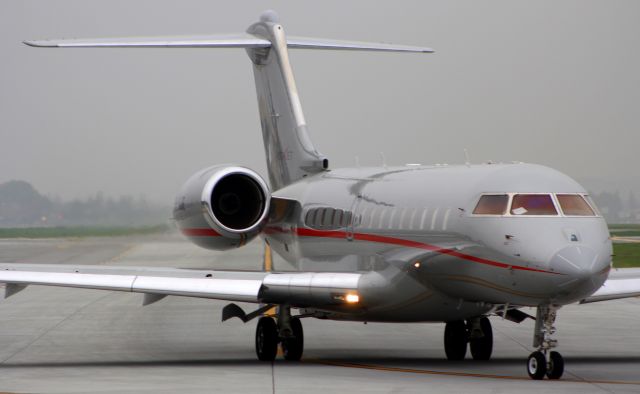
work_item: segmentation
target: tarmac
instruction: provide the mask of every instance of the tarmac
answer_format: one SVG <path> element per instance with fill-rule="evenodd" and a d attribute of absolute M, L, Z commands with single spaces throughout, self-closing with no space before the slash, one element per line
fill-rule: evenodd
<path fill-rule="evenodd" d="M 445 359 L 443 347 L 443 324 L 370 324 L 304 319 L 305 351 L 301 362 L 288 362 L 279 358 L 273 363 L 257 362 L 254 349 L 255 321 L 244 324 L 238 318 L 221 323 L 221 311 L 226 302 L 170 296 L 150 306 L 142 307 L 142 295 L 92 290 L 32 286 L 0 303 L 0 391 L 11 393 L 198 393 L 209 392 L 276 393 L 355 392 L 378 393 L 449 392 L 498 393 L 557 392 L 594 393 L 640 393 L 640 299 L 633 299 L 567 306 L 560 310 L 556 324 L 560 351 L 565 357 L 565 374 L 560 381 L 530 381 L 525 370 L 525 362 L 531 348 L 534 321 L 528 320 L 517 324 L 495 317 L 490 318 L 494 329 L 494 353 L 489 362 L 472 361 L 450 362 Z M 201 249 L 174 235 L 134 237 L 31 240 L 0 240 L 0 262 L 68 264 L 91 264 L 258 270 L 262 263 L 262 245 L 257 241 L 234 251 L 219 253 Z M 292 268 L 277 259 L 274 263 L 278 271 Z"/>

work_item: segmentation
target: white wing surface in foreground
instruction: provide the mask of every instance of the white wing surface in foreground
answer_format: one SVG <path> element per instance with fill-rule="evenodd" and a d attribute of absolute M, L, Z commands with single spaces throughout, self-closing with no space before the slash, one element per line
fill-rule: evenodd
<path fill-rule="evenodd" d="M 286 300 L 293 305 L 306 306 L 314 306 L 341 303 L 346 295 L 356 292 L 362 274 L 348 273 L 285 273 L 195 270 L 172 268 L 119 267 L 80 265 L 0 264 L 0 283 L 6 283 L 5 296 L 10 296 L 30 285 L 44 285 L 142 293 L 158 296 L 156 300 L 168 295 L 215 299 L 244 302 L 265 303 Z"/>
<path fill-rule="evenodd" d="M 625 298 L 636 297 L 640 296 L 640 268 L 625 268 L 621 269 L 613 269 L 610 273 L 609 277 L 602 287 L 592 295 L 581 301 L 581 303 L 587 303 L 610 300 Z"/>

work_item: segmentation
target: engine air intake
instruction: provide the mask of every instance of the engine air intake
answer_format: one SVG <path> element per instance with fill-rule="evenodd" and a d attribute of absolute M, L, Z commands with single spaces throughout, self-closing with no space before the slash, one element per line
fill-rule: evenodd
<path fill-rule="evenodd" d="M 266 198 L 260 185 L 253 179 L 247 175 L 236 173 L 227 175 L 216 184 L 211 194 L 211 208 L 214 216 L 223 226 L 235 230 L 242 230 L 253 226 L 260 218 L 265 209 Z"/>

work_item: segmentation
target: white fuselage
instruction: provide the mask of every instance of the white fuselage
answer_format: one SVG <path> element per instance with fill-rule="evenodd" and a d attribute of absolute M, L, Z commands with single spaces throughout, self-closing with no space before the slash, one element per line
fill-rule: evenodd
<path fill-rule="evenodd" d="M 587 216 L 568 215 L 558 206 L 557 215 L 518 215 L 508 211 L 498 215 L 479 215 L 472 212 L 483 194 L 502 193 L 510 197 L 520 193 L 547 195 L 558 205 L 557 193 L 583 195 L 587 192 L 569 177 L 547 167 L 518 163 L 457 166 L 340 169 L 309 177 L 273 193 L 273 198 L 291 201 L 296 207 L 292 215 L 270 221 L 264 234 L 276 252 L 303 271 L 363 272 L 376 279 L 361 285 L 362 300 L 375 299 L 377 307 L 365 311 L 359 318 L 365 320 L 441 320 L 443 314 L 451 313 L 451 303 L 457 303 L 462 314 L 477 314 L 481 310 L 503 304 L 520 305 L 563 304 L 577 301 L 595 292 L 606 279 L 611 260 L 611 244 L 606 224 L 597 213 Z"/>

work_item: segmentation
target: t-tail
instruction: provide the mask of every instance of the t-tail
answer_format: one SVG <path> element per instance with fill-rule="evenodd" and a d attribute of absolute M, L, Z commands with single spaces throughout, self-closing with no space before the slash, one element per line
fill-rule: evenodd
<path fill-rule="evenodd" d="M 58 40 L 36 41 L 25 41 L 27 45 L 41 47 L 126 47 L 141 48 L 145 47 L 182 48 L 245 48 L 253 64 L 260 116 L 269 176 L 272 189 L 277 190 L 310 175 L 327 170 L 329 166 L 329 160 L 315 148 L 308 134 L 306 123 L 288 55 L 288 48 L 405 52 L 424 53 L 434 52 L 429 48 L 401 45 L 322 39 L 301 37 L 286 37 L 276 13 L 272 11 L 265 11 L 261 16 L 259 22 L 252 24 L 244 35 L 181 37 Z"/>

